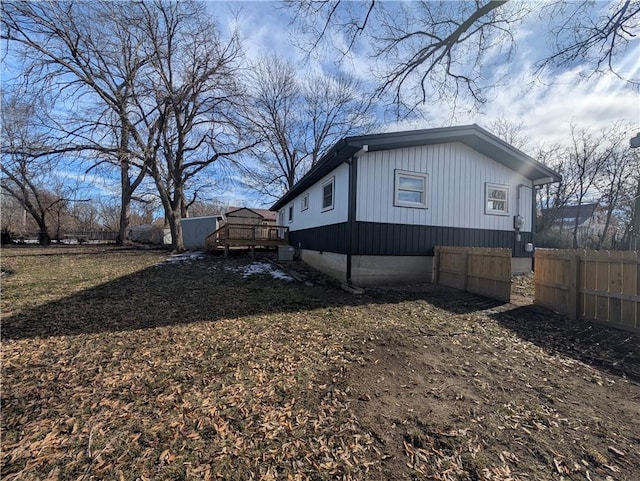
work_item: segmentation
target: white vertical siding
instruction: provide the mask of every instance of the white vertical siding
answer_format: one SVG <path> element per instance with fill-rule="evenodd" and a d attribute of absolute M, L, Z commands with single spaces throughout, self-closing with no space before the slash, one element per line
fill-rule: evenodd
<path fill-rule="evenodd" d="M 523 176 L 461 143 L 448 143 L 385 151 L 370 152 L 360 158 L 358 164 L 357 221 L 440 226 L 500 230 L 513 230 L 513 216 L 519 214 L 525 218 L 524 232 L 531 232 L 532 193 L 530 188 L 520 188 L 520 206 L 516 205 L 518 186 L 522 184 L 531 187 L 531 182 Z M 394 206 L 394 169 L 424 173 L 428 174 L 427 197 L 427 209 Z M 509 186 L 509 215 L 490 215 L 485 213 L 485 183 Z"/>
<path fill-rule="evenodd" d="M 349 166 L 346 164 L 342 164 L 330 173 L 317 182 L 311 187 L 286 205 L 279 211 L 284 213 L 284 225 L 289 227 L 292 231 L 345 222 L 348 220 L 348 192 Z M 335 178 L 334 189 L 334 209 L 322 212 L 322 187 L 325 182 L 333 177 Z M 302 198 L 308 193 L 309 195 L 309 208 L 303 211 L 301 210 L 302 202 Z M 289 223 L 288 218 L 289 206 L 294 205 L 293 222 Z"/>

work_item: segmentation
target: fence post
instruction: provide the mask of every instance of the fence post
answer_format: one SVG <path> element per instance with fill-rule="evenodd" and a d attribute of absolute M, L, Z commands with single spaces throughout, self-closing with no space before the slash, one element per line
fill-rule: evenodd
<path fill-rule="evenodd" d="M 435 246 L 434 249 L 434 263 L 433 267 L 434 271 L 433 276 L 433 281 L 435 284 L 439 284 L 440 277 L 439 274 L 439 254 L 440 256 L 439 246 Z"/>

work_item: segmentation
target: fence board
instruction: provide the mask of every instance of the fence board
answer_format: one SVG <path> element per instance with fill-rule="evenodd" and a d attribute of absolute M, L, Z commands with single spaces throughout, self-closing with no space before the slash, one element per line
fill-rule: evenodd
<path fill-rule="evenodd" d="M 535 292 L 535 302 L 546 306 L 575 318 L 581 318 L 599 321 L 634 330 L 640 330 L 640 318 L 639 313 L 640 297 L 638 291 L 640 284 L 639 252 L 616 252 L 573 250 L 558 250 L 538 249 L 536 253 Z"/>
<path fill-rule="evenodd" d="M 509 303 L 511 288 L 511 249 L 479 248 L 436 246 L 435 251 L 436 263 L 436 282 L 447 286 L 504 301 Z"/>
<path fill-rule="evenodd" d="M 558 252 L 549 250 L 537 250 L 536 254 L 534 278 L 535 294 L 535 302 L 542 305 L 546 306 L 571 317 L 575 317 L 575 303 L 572 302 L 573 297 L 570 292 L 571 280 L 571 273 L 576 267 L 572 265 L 571 258 Z"/>

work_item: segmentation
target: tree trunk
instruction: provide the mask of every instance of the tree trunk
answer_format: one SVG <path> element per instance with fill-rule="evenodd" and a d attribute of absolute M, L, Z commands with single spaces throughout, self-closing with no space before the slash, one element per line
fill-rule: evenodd
<path fill-rule="evenodd" d="M 170 210 L 166 213 L 166 217 L 168 222 L 172 238 L 172 251 L 177 252 L 182 252 L 185 250 L 183 241 L 181 219 L 181 210 L 179 204 L 176 206 L 172 206 Z"/>
<path fill-rule="evenodd" d="M 131 241 L 129 228 L 130 218 L 130 204 L 134 189 L 132 187 L 130 183 L 129 172 L 129 165 L 124 161 L 120 161 L 121 191 L 121 201 L 119 221 L 119 229 L 116 244 L 120 246 L 130 245 Z"/>
<path fill-rule="evenodd" d="M 573 225 L 572 232 L 572 247 L 573 249 L 577 249 L 579 247 L 578 244 L 577 234 L 578 230 L 579 220 L 579 216 L 580 208 L 581 204 L 578 204 L 578 208 Z"/>
<path fill-rule="evenodd" d="M 156 165 L 152 164 L 151 173 L 157 188 L 164 210 L 165 219 L 169 226 L 172 239 L 172 243 L 171 247 L 173 252 L 182 252 L 185 250 L 182 236 L 181 215 L 182 208 L 184 201 L 183 187 L 175 184 L 171 192 L 164 183 L 164 179 Z"/>
<path fill-rule="evenodd" d="M 35 217 L 36 222 L 39 228 L 38 237 L 38 242 L 40 245 L 47 246 L 51 244 L 51 237 L 48 231 L 48 227 L 44 219 L 44 214 L 42 219 Z"/>
<path fill-rule="evenodd" d="M 131 195 L 128 191 L 122 190 L 121 195 L 121 201 L 119 221 L 119 229 L 116 241 L 116 245 L 123 246 L 130 245 L 131 241 L 129 228 L 130 218 L 130 205 Z"/>

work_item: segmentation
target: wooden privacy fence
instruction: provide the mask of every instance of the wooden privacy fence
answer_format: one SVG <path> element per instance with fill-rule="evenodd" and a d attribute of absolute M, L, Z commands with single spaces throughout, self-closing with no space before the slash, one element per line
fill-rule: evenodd
<path fill-rule="evenodd" d="M 480 248 L 435 246 L 435 282 L 444 285 L 506 302 L 510 302 L 511 286 L 511 249 L 495 248 Z"/>
<path fill-rule="evenodd" d="M 537 249 L 535 253 L 535 302 L 553 309 L 575 319 L 581 318 L 610 324 L 631 330 L 640 331 L 640 280 L 639 253 L 635 251 L 620 252 L 608 251 Z"/>

